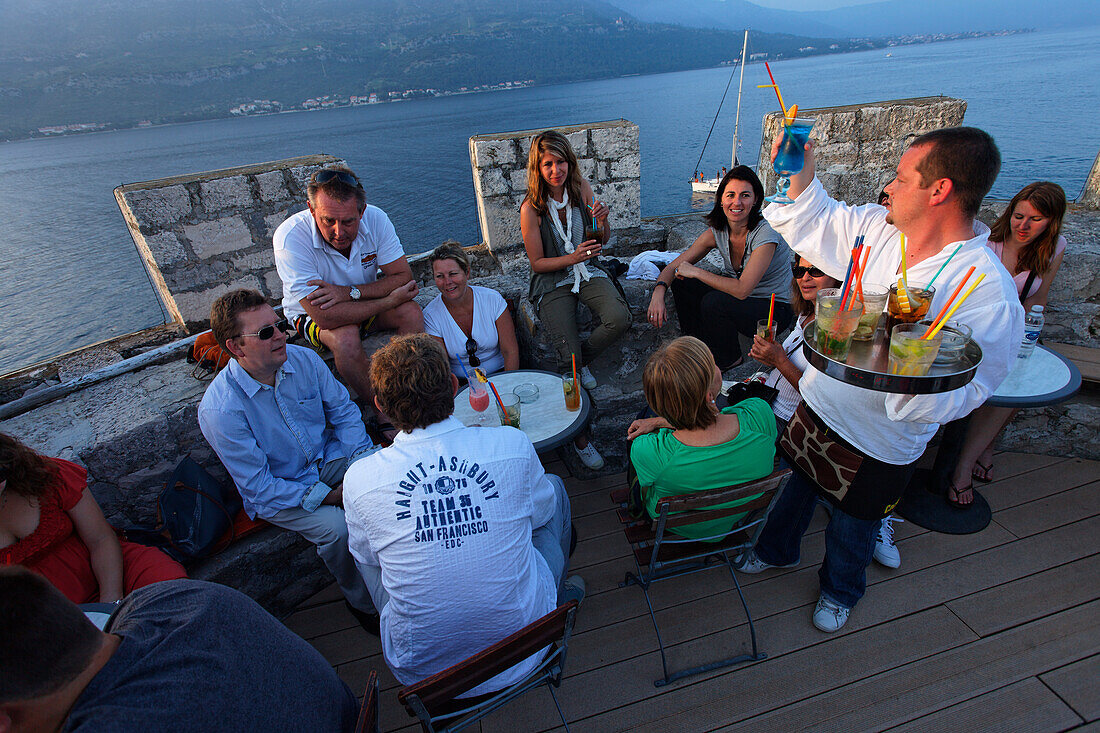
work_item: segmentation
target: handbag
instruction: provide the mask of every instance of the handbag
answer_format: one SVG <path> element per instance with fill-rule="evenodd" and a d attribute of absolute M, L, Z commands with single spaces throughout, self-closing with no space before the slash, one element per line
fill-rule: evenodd
<path fill-rule="evenodd" d="M 834 440 L 814 421 L 804 403 L 800 403 L 779 439 L 779 446 L 791 464 L 810 480 L 829 500 L 838 505 L 843 501 L 849 490 L 863 461 L 863 457 Z"/>
<path fill-rule="evenodd" d="M 189 457 L 184 457 L 177 466 L 157 499 L 157 519 L 154 527 L 132 526 L 124 530 L 125 537 L 129 540 L 159 548 L 180 562 L 189 562 L 207 557 L 225 548 L 236 538 L 234 519 L 243 504 L 234 488 L 227 489 L 210 475 L 205 469 Z"/>
<path fill-rule="evenodd" d="M 778 390 L 755 380 L 737 382 L 730 386 L 724 394 L 728 405 L 735 405 L 746 399 L 755 397 L 763 400 L 771 405 L 779 394 Z"/>

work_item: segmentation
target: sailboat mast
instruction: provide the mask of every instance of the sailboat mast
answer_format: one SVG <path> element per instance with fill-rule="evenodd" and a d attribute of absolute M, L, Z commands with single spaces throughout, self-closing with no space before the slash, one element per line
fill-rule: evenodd
<path fill-rule="evenodd" d="M 732 160 L 731 167 L 736 167 L 738 164 L 737 158 L 738 142 L 739 122 L 741 102 L 741 94 L 743 87 L 744 66 L 746 58 L 747 43 L 749 30 L 745 29 L 743 47 L 741 57 L 741 63 L 738 98 L 732 147 Z"/>

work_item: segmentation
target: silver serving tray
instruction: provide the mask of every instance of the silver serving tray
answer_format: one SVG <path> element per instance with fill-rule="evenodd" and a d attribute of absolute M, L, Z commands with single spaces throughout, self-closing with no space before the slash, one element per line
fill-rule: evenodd
<path fill-rule="evenodd" d="M 959 363 L 948 366 L 933 364 L 927 376 L 912 376 L 892 375 L 887 372 L 889 342 L 882 328 L 877 329 L 872 339 L 867 341 L 853 341 L 846 361 L 842 363 L 825 356 L 817 350 L 816 322 L 812 320 L 805 326 L 804 333 L 803 354 L 811 365 L 829 376 L 849 384 L 870 390 L 902 394 L 929 394 L 947 392 L 963 386 L 971 381 L 983 358 L 981 348 L 973 339 L 969 339 Z"/>

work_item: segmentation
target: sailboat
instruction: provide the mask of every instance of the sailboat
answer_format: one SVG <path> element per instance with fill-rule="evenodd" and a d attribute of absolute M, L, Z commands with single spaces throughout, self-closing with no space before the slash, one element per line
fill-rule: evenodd
<path fill-rule="evenodd" d="M 747 28 L 744 33 L 743 47 L 739 65 L 740 69 L 740 75 L 736 115 L 732 146 L 731 166 L 738 166 L 737 154 L 739 138 L 739 123 L 744 70 L 749 32 Z M 700 172 L 698 167 L 706 147 L 705 141 L 691 181 L 692 193 L 715 193 L 725 172 L 725 168 L 716 172 L 715 178 L 708 178 Z M 707 138 L 709 140 L 726 95 L 724 93 Z M 730 84 L 734 77 L 731 71 Z M 726 90 L 728 92 L 729 84 L 728 82 Z"/>

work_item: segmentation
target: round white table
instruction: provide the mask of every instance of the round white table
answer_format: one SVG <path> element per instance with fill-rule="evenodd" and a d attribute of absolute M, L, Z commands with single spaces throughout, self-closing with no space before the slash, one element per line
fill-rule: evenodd
<path fill-rule="evenodd" d="M 1029 358 L 1017 364 L 994 393 L 987 400 L 987 404 L 1004 407 L 1038 407 L 1060 403 L 1076 393 L 1080 388 L 1082 380 L 1080 372 L 1074 364 L 1060 354 L 1038 344 Z"/>
<path fill-rule="evenodd" d="M 578 384 L 580 399 L 580 408 L 574 412 L 566 411 L 561 377 L 556 373 L 539 370 L 518 370 L 493 374 L 490 380 L 502 397 L 511 393 L 518 384 L 533 383 L 539 390 L 538 398 L 533 402 L 520 404 L 520 429 L 528 436 L 537 452 L 542 452 L 559 446 L 571 440 L 583 431 L 588 422 L 591 408 L 591 401 L 584 388 Z M 470 408 L 467 385 L 459 391 L 455 398 L 454 416 L 464 424 L 471 427 L 500 425 L 495 399 L 490 392 L 490 407 L 483 412 L 478 412 Z"/>

